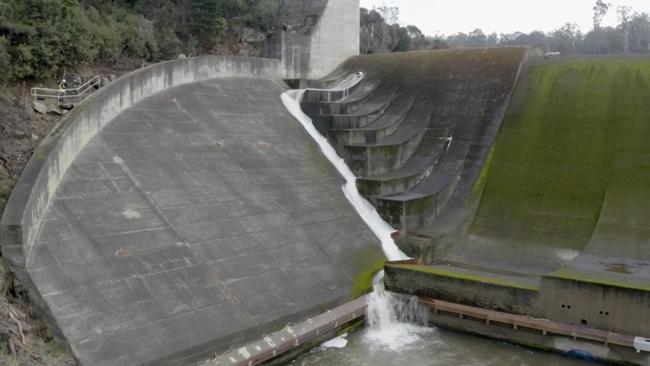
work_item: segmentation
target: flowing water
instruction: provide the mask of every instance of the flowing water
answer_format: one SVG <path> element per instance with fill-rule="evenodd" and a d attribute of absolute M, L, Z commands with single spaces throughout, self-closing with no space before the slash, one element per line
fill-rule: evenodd
<path fill-rule="evenodd" d="M 544 352 L 533 351 L 520 347 L 495 341 L 429 327 L 426 319 L 427 309 L 419 305 L 417 299 L 384 292 L 380 281 L 375 287 L 375 291 L 369 295 L 367 321 L 367 325 L 362 331 L 332 340 L 293 361 L 292 366 L 341 366 L 345 365 L 364 366 L 489 366 L 579 366 L 587 363 Z"/>
<path fill-rule="evenodd" d="M 318 347 L 300 357 L 292 362 L 291 366 L 437 366 L 585 366 L 594 364 L 571 359 L 558 355 L 531 350 L 508 344 L 435 328 L 423 328 L 416 341 L 402 347 L 398 350 L 386 348 L 381 344 L 377 344 L 373 338 L 368 336 L 370 329 L 365 329 L 357 333 L 347 336 L 347 345 L 343 348 L 332 348 Z"/>
<path fill-rule="evenodd" d="M 356 184 L 356 177 L 344 161 L 336 152 L 326 139 L 317 131 L 309 117 L 303 113 L 300 106 L 300 102 L 305 90 L 292 90 L 282 94 L 282 101 L 291 114 L 298 119 L 309 134 L 319 146 L 325 156 L 335 167 L 341 176 L 345 179 L 346 183 L 342 188 L 346 197 L 360 216 L 381 242 L 384 253 L 389 260 L 402 260 L 407 258 L 399 249 L 394 242 L 390 234 L 395 230 L 386 223 L 379 215 L 372 204 L 362 197 L 358 191 Z"/>
<path fill-rule="evenodd" d="M 532 366 L 553 365 L 578 365 L 582 363 L 551 354 L 535 352 L 511 345 L 432 328 L 427 325 L 427 309 L 418 304 L 417 298 L 393 294 L 383 290 L 383 270 L 374 279 L 374 291 L 368 296 L 367 325 L 362 331 L 334 339 L 293 361 L 293 365 L 305 366 L 310 365 L 328 366 L 351 365 L 394 366 L 479 365 L 511 366 L 528 365 Z M 383 251 L 389 260 L 402 260 L 408 258 L 397 246 L 390 234 L 395 230 L 383 220 L 372 205 L 358 191 L 354 174 L 325 138 L 317 131 L 309 117 L 301 111 L 300 102 L 306 90 L 291 90 L 282 94 L 282 101 L 289 111 L 303 126 L 346 182 L 342 188 L 346 197 L 360 216 L 381 242 Z M 358 75 L 338 88 L 347 88 L 352 83 L 359 82 L 363 76 Z"/>

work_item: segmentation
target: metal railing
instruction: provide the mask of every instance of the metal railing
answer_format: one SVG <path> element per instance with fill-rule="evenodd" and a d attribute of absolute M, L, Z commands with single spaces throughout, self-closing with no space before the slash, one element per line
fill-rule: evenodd
<path fill-rule="evenodd" d="M 36 99 L 55 98 L 61 102 L 81 97 L 85 95 L 89 95 L 93 88 L 100 84 L 101 80 L 100 76 L 98 74 L 82 85 L 76 88 L 68 89 L 33 88 L 31 90 L 31 95 Z"/>

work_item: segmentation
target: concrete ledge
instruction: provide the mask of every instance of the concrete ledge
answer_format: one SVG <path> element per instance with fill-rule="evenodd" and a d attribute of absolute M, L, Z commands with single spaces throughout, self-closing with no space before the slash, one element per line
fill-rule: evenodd
<path fill-rule="evenodd" d="M 421 265 L 398 264 L 388 263 L 384 266 L 385 272 L 384 280 L 387 290 L 404 294 L 437 299 L 477 307 L 516 314 L 526 314 L 534 316 L 542 316 L 536 308 L 539 293 L 538 289 L 529 283 L 504 276 L 499 277 L 495 275 L 481 274 L 476 271 L 465 271 L 452 267 L 446 268 Z"/>
<path fill-rule="evenodd" d="M 637 287 L 629 287 L 625 281 L 629 276 L 621 274 L 604 274 L 586 271 L 572 273 L 570 278 L 566 273 L 562 275 L 561 270 L 542 277 L 540 291 L 542 295 L 540 301 L 547 317 L 565 323 L 580 325 L 588 325 L 594 328 L 644 336 L 650 336 L 650 292 L 647 288 Z M 608 281 L 600 280 L 607 277 Z"/>
<path fill-rule="evenodd" d="M 0 240 L 2 244 L 2 253 L 11 269 L 18 272 L 22 269 L 28 267 L 32 247 L 43 217 L 52 198 L 71 163 L 90 140 L 119 113 L 147 97 L 169 88 L 206 79 L 225 77 L 259 77 L 282 79 L 284 75 L 281 61 L 269 59 L 207 56 L 155 64 L 124 76 L 97 92 L 73 110 L 43 141 L 30 160 L 17 183 L 7 204 L 0 225 Z"/>
<path fill-rule="evenodd" d="M 256 365 L 270 361 L 294 350 L 299 349 L 304 345 L 314 346 L 318 343 L 332 337 L 337 330 L 365 316 L 366 306 L 366 295 L 357 299 L 302 322 L 293 326 L 288 325 L 283 329 L 263 338 L 256 342 L 244 346 L 221 355 L 214 359 L 202 364 L 202 366 L 220 366 L 224 365 L 233 366 L 245 366 Z"/>
<path fill-rule="evenodd" d="M 411 192 L 390 196 L 377 197 L 377 209 L 380 214 L 386 220 L 394 227 L 404 230 L 409 230 L 418 228 L 424 226 L 426 223 L 436 219 L 445 208 L 450 197 L 460 180 L 459 175 L 445 175 L 439 174 L 437 180 L 429 189 L 426 193 L 419 193 Z"/>
<path fill-rule="evenodd" d="M 332 102 L 302 102 L 301 107 L 306 114 L 310 116 L 314 116 L 323 114 L 332 115 L 350 114 L 359 109 L 368 99 L 372 97 L 382 81 L 374 83 L 363 82 L 364 86 L 362 88 L 358 88 L 355 92 L 343 100 Z M 329 84 L 329 82 L 324 82 L 328 85 L 320 86 L 305 86 L 305 88 L 328 88 L 334 86 Z M 310 81 L 310 83 L 315 83 L 315 81 Z"/>
<path fill-rule="evenodd" d="M 645 352 L 637 353 L 633 347 L 634 336 L 603 331 L 585 327 L 579 327 L 567 324 L 497 312 L 429 299 L 422 299 L 423 303 L 430 307 L 429 322 L 437 326 L 521 345 L 527 347 L 573 356 L 576 350 L 582 351 L 582 355 L 590 355 L 598 361 L 627 364 L 646 365 L 650 362 L 650 353 Z"/>
<path fill-rule="evenodd" d="M 344 155 L 351 170 L 358 176 L 369 176 L 385 174 L 402 167 L 414 153 L 422 141 L 426 131 L 422 130 L 400 142 L 388 144 L 371 145 L 363 146 L 348 145 L 344 146 Z"/>

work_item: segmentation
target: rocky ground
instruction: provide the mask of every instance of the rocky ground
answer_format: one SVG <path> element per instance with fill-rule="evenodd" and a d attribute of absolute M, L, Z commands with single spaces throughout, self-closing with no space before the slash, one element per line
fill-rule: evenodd
<path fill-rule="evenodd" d="M 49 331 L 38 318 L 25 295 L 17 292 L 9 275 L 5 270 L 0 257 L 0 366 L 68 366 L 76 364 L 71 356 L 56 346 Z M 0 97 L 0 215 L 3 210 L 13 186 L 38 143 L 56 124 L 61 117 L 50 114 L 40 114 L 33 111 L 30 99 L 17 93 L 8 93 L 19 95 L 11 97 Z"/>

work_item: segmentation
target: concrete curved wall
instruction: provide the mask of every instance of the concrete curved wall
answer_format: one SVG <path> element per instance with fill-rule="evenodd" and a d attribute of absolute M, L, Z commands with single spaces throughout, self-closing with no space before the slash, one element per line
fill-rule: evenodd
<path fill-rule="evenodd" d="M 324 311 L 359 295 L 371 286 L 372 273 L 381 267 L 384 258 L 377 240 L 346 200 L 341 190 L 341 179 L 303 129 L 282 104 L 280 96 L 285 90 L 283 64 L 278 60 L 217 57 L 203 57 L 154 65 L 119 79 L 78 106 L 40 146 L 22 176 L 2 219 L 3 254 L 60 340 L 69 346 L 82 365 L 182 365 Z"/>
<path fill-rule="evenodd" d="M 642 55 L 572 56 L 534 60 L 521 75 L 489 157 L 482 170 L 477 188 L 480 198 L 475 211 L 465 216 L 469 218 L 455 235 L 421 247 L 434 252 L 426 258 L 427 266 L 393 266 L 387 272 L 387 288 L 490 309 L 528 315 L 579 326 L 584 326 L 636 336 L 650 334 L 650 260 L 648 219 L 650 215 L 650 172 L 648 168 L 650 121 L 650 57 Z"/>
<path fill-rule="evenodd" d="M 0 234 L 3 256 L 12 268 L 19 271 L 27 265 L 38 229 L 52 198 L 69 166 L 79 153 L 98 132 L 118 114 L 142 100 L 165 89 L 185 84 L 213 78 L 234 77 L 261 77 L 281 79 L 285 76 L 281 62 L 277 60 L 249 58 L 206 56 L 156 64 L 140 70 L 119 79 L 97 92 L 72 111 L 61 123 L 43 142 L 34 154 L 17 183 L 8 202 L 0 223 Z"/>
<path fill-rule="evenodd" d="M 311 114 L 319 130 L 329 138 L 360 179 L 356 184 L 376 205 L 383 218 L 394 227 L 406 232 L 417 232 L 432 238 L 441 236 L 434 223 L 438 217 L 455 215 L 456 211 L 463 210 L 465 219 L 470 216 L 466 204 L 474 193 L 473 189 L 499 127 L 511 93 L 521 69 L 530 59 L 539 55 L 539 50 L 513 47 L 494 49 L 462 49 L 360 56 L 349 59 L 340 67 L 340 72 L 352 73 L 361 71 L 366 74 L 362 85 L 349 96 L 334 103 L 351 106 L 344 114 L 333 113 L 332 102 L 321 102 L 322 106 L 316 106 L 310 101 L 303 101 L 304 108 Z M 359 141 L 341 141 L 340 136 L 353 133 L 366 137 Z M 456 229 L 453 225 L 447 225 L 440 231 L 447 232 Z"/>

